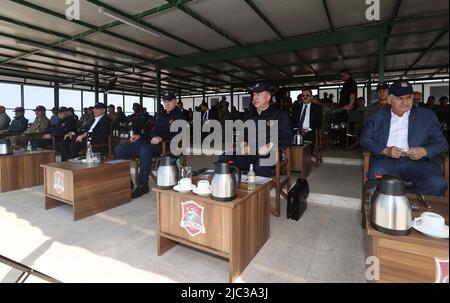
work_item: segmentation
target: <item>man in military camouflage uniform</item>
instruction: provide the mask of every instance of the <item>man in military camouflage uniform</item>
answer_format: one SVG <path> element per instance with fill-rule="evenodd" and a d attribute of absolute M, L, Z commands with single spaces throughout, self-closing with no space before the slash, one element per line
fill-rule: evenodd
<path fill-rule="evenodd" d="M 37 106 L 35 110 L 36 118 L 29 128 L 24 131 L 21 135 L 9 137 L 12 143 L 19 145 L 26 145 L 26 141 L 29 140 L 39 138 L 44 134 L 48 133 L 50 129 L 50 120 L 46 116 L 46 107 L 39 105 L 41 106 Z"/>

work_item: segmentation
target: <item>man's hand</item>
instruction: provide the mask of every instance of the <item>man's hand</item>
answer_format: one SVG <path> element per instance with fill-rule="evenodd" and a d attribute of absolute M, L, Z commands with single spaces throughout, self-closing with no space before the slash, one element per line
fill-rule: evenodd
<path fill-rule="evenodd" d="M 405 154 L 405 152 L 403 149 L 393 146 L 395 147 L 386 147 L 382 152 L 382 154 L 391 158 L 397 159 L 401 157 L 401 156 Z"/>
<path fill-rule="evenodd" d="M 258 152 L 260 156 L 264 156 L 270 153 L 271 149 L 272 149 L 274 144 L 271 142 L 267 144 L 260 147 L 258 151 Z"/>
<path fill-rule="evenodd" d="M 160 137 L 153 137 L 151 140 L 151 144 L 159 144 L 162 140 L 162 138 Z"/>
<path fill-rule="evenodd" d="M 71 138 L 76 134 L 74 132 L 70 132 L 68 133 L 64 136 L 63 140 L 69 139 L 73 139 Z"/>
<path fill-rule="evenodd" d="M 427 152 L 425 148 L 421 147 L 412 147 L 414 148 L 410 148 L 406 153 L 406 156 L 412 160 L 419 160 L 426 156 L 427 154 Z"/>
<path fill-rule="evenodd" d="M 311 130 L 309 129 L 301 129 L 301 135 L 304 136 Z"/>
<path fill-rule="evenodd" d="M 80 135 L 76 138 L 76 142 L 82 142 L 84 138 L 86 138 L 87 135 L 85 134 L 87 133 Z"/>
<path fill-rule="evenodd" d="M 131 136 L 130 140 L 131 142 L 135 142 L 139 140 L 140 140 L 141 136 L 137 134 L 135 134 Z"/>
<path fill-rule="evenodd" d="M 242 142 L 241 145 L 241 154 L 245 156 L 249 155 L 250 151 L 250 147 L 247 142 Z"/>

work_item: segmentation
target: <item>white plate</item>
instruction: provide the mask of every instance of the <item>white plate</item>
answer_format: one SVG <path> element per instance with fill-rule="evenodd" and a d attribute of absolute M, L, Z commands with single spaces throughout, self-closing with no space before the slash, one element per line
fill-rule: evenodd
<path fill-rule="evenodd" d="M 418 231 L 431 237 L 438 238 L 449 238 L 449 226 L 447 225 L 445 225 L 442 229 L 438 230 L 431 230 L 423 228 L 420 223 L 421 223 L 421 219 L 415 219 L 417 220 L 413 221 L 412 227 Z"/>
<path fill-rule="evenodd" d="M 179 185 L 176 185 L 172 188 L 176 191 L 181 193 L 185 193 L 189 192 L 197 187 L 194 186 L 196 185 L 191 185 L 191 188 L 189 189 L 185 189 L 181 190 L 178 186 Z"/>
<path fill-rule="evenodd" d="M 206 193 L 200 193 L 198 192 L 196 186 L 192 191 L 196 194 L 200 196 L 209 196 L 210 194 L 210 192 Z"/>

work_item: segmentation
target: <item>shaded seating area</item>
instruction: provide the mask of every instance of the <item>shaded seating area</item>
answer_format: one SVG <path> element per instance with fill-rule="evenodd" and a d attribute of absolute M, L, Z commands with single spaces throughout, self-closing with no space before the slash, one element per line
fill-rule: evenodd
<path fill-rule="evenodd" d="M 61 282 L 298 283 L 440 282 L 440 260 L 448 260 L 449 184 L 448 140 L 449 50 L 449 0 L 416 1 L 258 0 L 233 1 L 205 0 L 158 1 L 138 0 L 29 1 L 3 0 L 0 8 L 0 138 L 22 134 L 36 114 L 36 121 L 48 116 L 46 131 L 24 134 L 15 146 L 3 139 L 0 146 L 0 282 Z M 401 188 L 384 194 L 392 212 L 399 212 L 404 229 L 376 224 L 391 217 L 369 203 L 365 187 L 372 175 L 402 172 L 397 184 L 405 185 L 405 179 L 422 180 L 421 189 L 431 205 Z M 183 147 L 181 156 L 170 145 L 178 140 Z M 427 223 L 427 213 L 435 213 L 435 224 Z M 269 300 L 277 298 L 268 285 Z M 179 292 L 166 293 L 168 299 Z"/>

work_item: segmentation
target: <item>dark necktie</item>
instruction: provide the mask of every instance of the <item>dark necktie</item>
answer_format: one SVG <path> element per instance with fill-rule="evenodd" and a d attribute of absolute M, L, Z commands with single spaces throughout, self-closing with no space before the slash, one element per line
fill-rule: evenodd
<path fill-rule="evenodd" d="M 300 119 L 299 124 L 299 128 L 302 129 L 303 127 L 303 123 L 305 119 L 307 109 L 308 105 L 304 105 L 304 106 Z"/>

